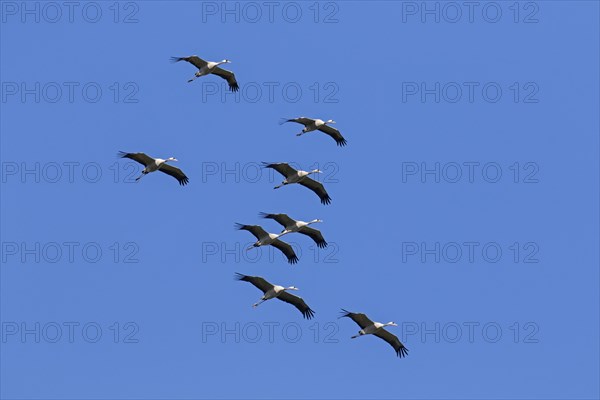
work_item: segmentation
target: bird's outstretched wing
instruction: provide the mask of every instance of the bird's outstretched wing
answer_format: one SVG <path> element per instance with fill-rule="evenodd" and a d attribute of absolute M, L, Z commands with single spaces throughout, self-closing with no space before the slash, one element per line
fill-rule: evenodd
<path fill-rule="evenodd" d="M 173 62 L 186 61 L 190 63 L 196 67 L 197 69 L 201 69 L 207 65 L 207 62 L 204 60 L 195 55 L 187 57 L 171 57 L 171 61 Z"/>
<path fill-rule="evenodd" d="M 374 324 L 365 314 L 361 313 L 353 313 L 348 311 L 344 309 L 342 309 L 342 314 L 340 318 L 343 317 L 348 317 L 350 318 L 358 325 L 363 329 Z"/>
<path fill-rule="evenodd" d="M 231 91 L 236 92 L 239 90 L 239 86 L 232 71 L 226 70 L 219 67 L 217 67 L 212 70 L 212 74 L 219 76 L 227 81 L 228 84 Z"/>
<path fill-rule="evenodd" d="M 318 195 L 320 199 L 322 204 L 330 204 L 331 200 L 323 185 L 321 183 L 314 180 L 308 177 L 306 177 L 299 181 L 299 184 L 308 188 L 314 192 Z"/>
<path fill-rule="evenodd" d="M 261 277 L 253 276 L 249 276 L 238 273 L 237 272 L 235 277 L 237 280 L 249 282 L 250 283 L 265 293 L 274 287 L 274 286 L 263 278 Z"/>
<path fill-rule="evenodd" d="M 160 171 L 169 175 L 177 179 L 180 185 L 184 186 L 189 182 L 189 178 L 178 168 L 173 166 L 166 163 L 163 163 L 160 167 L 159 169 Z"/>
<path fill-rule="evenodd" d="M 299 259 L 298 258 L 295 253 L 291 245 L 278 239 L 276 239 L 270 244 L 280 250 L 287 257 L 288 263 L 293 264 L 297 263 Z"/>
<path fill-rule="evenodd" d="M 328 125 L 322 125 L 317 129 L 320 131 L 324 132 L 335 140 L 338 146 L 344 146 L 348 143 L 345 139 L 337 129 L 332 127 Z"/>
<path fill-rule="evenodd" d="M 257 225 L 247 225 L 236 223 L 235 226 L 238 230 L 245 230 L 250 232 L 259 240 L 269 235 L 268 234 L 261 226 Z"/>
<path fill-rule="evenodd" d="M 120 151 L 118 154 L 118 157 L 131 159 L 145 166 L 150 165 L 148 164 L 154 163 L 155 160 L 151 157 L 147 155 L 144 153 L 128 153 Z"/>
<path fill-rule="evenodd" d="M 384 340 L 392 346 L 395 350 L 398 357 L 404 357 L 408 354 L 408 349 L 401 343 L 397 336 L 394 335 L 384 329 L 379 329 L 374 335 Z"/>
<path fill-rule="evenodd" d="M 264 218 L 268 219 L 272 219 L 279 223 L 281 225 L 285 227 L 295 224 L 296 221 L 291 218 L 286 214 L 276 214 L 260 213 L 259 215 Z"/>
<path fill-rule="evenodd" d="M 315 120 L 310 118 L 304 117 L 300 117 L 298 118 L 294 118 L 288 119 L 284 118 L 280 120 L 280 124 L 283 124 L 287 122 L 295 122 L 301 124 L 302 124 L 305 126 L 310 124 L 314 122 Z"/>
<path fill-rule="evenodd" d="M 323 248 L 327 247 L 327 243 L 319 230 L 305 226 L 304 225 L 298 232 L 302 234 L 306 235 L 312 238 L 319 248 Z"/>
<path fill-rule="evenodd" d="M 288 164 L 286 163 L 269 163 L 263 162 L 263 167 L 268 168 L 274 169 L 286 178 L 294 175 L 298 172 Z"/>
<path fill-rule="evenodd" d="M 288 292 L 284 292 L 276 298 L 285 302 L 293 305 L 302 313 L 304 318 L 310 319 L 314 316 L 314 312 L 305 302 L 302 298 L 294 295 Z"/>

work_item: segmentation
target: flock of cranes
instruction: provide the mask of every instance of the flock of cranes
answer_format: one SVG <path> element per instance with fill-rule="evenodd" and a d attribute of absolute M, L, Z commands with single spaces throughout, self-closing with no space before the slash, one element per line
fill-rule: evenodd
<path fill-rule="evenodd" d="M 299 233 L 310 237 L 320 249 L 327 247 L 327 243 L 320 231 L 308 225 L 324 222 L 318 218 L 307 222 L 293 219 L 286 214 L 259 213 L 261 218 L 274 220 L 284 228 L 279 234 L 268 232 L 259 225 L 234 224 L 237 229 L 248 231 L 256 238 L 256 242 L 246 250 L 262 246 L 272 246 L 283 252 L 289 264 L 296 264 L 299 260 L 291 245 L 279 239 L 291 233 Z M 260 277 L 236 273 L 236 279 L 250 283 L 263 292 L 261 299 L 253 305 L 254 308 L 266 301 L 275 298 L 292 305 L 298 309 L 307 320 L 313 318 L 315 313 L 302 298 L 291 294 L 290 291 L 298 291 L 296 287 L 275 285 Z M 293 169 L 288 163 L 263 163 L 263 167 L 273 169 L 284 177 L 283 182 L 273 188 L 277 189 L 290 184 L 299 184 L 313 191 L 319 198 L 323 205 L 331 204 L 331 199 L 322 183 L 312 179 L 309 175 L 321 173 L 319 169 L 307 171 Z M 396 336 L 386 330 L 386 326 L 398 326 L 393 322 L 385 323 L 373 322 L 365 314 L 349 312 L 343 309 L 341 317 L 349 317 L 362 329 L 352 339 L 365 335 L 374 335 L 384 340 L 392 346 L 399 357 L 406 357 L 408 350 Z M 190 179 L 179 169 L 168 163 L 179 161 L 172 156 L 166 159 L 154 158 L 142 153 L 133 153 L 119 152 L 119 157 L 130 159 L 142 164 L 144 168 L 137 180 L 150 173 L 160 171 L 173 177 L 184 187 Z M 197 68 L 194 76 L 187 82 L 192 82 L 197 78 L 212 74 L 226 80 L 231 91 L 236 92 L 240 88 L 233 72 L 220 67 L 220 65 L 231 63 L 227 59 L 217 62 L 206 61 L 194 55 L 187 57 L 171 57 L 172 62 L 186 61 Z M 334 139 L 337 145 L 342 147 L 347 145 L 347 141 L 338 130 L 330 126 L 336 121 L 298 117 L 300 118 L 284 119 L 280 123 L 294 122 L 305 126 L 297 137 L 313 131 L 320 131 Z"/>

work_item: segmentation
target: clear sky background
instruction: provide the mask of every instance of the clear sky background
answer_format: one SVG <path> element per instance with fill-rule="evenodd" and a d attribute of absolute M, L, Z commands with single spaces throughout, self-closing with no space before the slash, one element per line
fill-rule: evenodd
<path fill-rule="evenodd" d="M 152 1 L 77 3 L 70 16 L 67 5 L 1 2 L 1 145 L 2 177 L 1 352 L 0 395 L 6 399 L 255 398 L 599 398 L 599 166 L 599 6 L 595 1 L 481 2 L 471 13 L 464 3 L 380 2 L 273 2 L 273 13 L 262 3 Z M 234 231 L 233 223 L 262 224 L 269 232 L 280 232 L 277 223 L 259 219 L 260 212 L 283 212 L 301 220 L 324 219 L 319 226 L 331 247 L 317 252 L 310 238 L 298 234 L 286 237 L 298 250 L 300 262 L 292 267 L 275 251 L 243 251 L 253 239 L 249 233 Z M 281 178 L 256 168 L 261 161 L 289 161 L 304 169 L 319 168 L 333 204 L 324 207 L 312 192 L 295 186 L 272 190 Z M 292 306 L 273 300 L 251 309 L 262 293 L 247 283 L 233 281 L 234 272 L 262 276 L 274 283 L 294 286 L 317 314 L 308 322 Z M 195 54 L 209 60 L 229 59 L 242 89 L 238 97 L 227 93 L 222 79 L 212 76 L 185 83 L 195 73 L 191 64 L 169 64 L 169 57 Z M 340 308 L 367 313 L 373 320 L 400 324 L 389 329 L 409 348 L 408 358 L 398 359 L 389 345 L 375 337 L 349 338 L 360 329 L 349 319 L 338 319 Z M 154 173 L 133 184 L 141 166 L 115 157 L 118 150 L 175 158 L 191 182 L 184 188 L 166 174 Z M 320 132 L 295 137 L 301 126 L 278 124 L 279 118 L 305 115 L 336 120 L 349 145 L 342 149 Z"/>

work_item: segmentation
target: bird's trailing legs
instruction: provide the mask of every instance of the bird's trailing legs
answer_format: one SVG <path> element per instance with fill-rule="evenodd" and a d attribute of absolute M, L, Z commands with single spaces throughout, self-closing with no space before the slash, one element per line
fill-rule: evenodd
<path fill-rule="evenodd" d="M 140 180 L 141 178 L 147 174 L 146 172 L 142 171 L 142 174 L 134 180 L 136 180 L 136 182 Z"/>
<path fill-rule="evenodd" d="M 308 132 L 304 131 L 306 130 L 302 130 L 300 133 L 296 134 L 296 136 L 300 136 Z"/>
<path fill-rule="evenodd" d="M 265 299 L 261 299 L 260 301 L 252 305 L 254 306 L 251 307 L 255 308 L 259 306 L 257 305 L 259 305 L 265 301 Z"/>

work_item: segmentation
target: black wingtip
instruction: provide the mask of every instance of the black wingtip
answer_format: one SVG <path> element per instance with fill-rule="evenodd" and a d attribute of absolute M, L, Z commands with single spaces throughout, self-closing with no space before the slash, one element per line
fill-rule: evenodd
<path fill-rule="evenodd" d="M 347 141 L 345 139 L 338 140 L 336 140 L 337 145 L 341 147 L 343 147 L 347 145 Z"/>
<path fill-rule="evenodd" d="M 349 317 L 350 315 L 352 313 L 344 309 L 341 309 L 341 314 L 343 314 L 339 317 L 337 318 L 340 319 L 338 318 Z"/>
<path fill-rule="evenodd" d="M 299 259 L 296 255 L 293 256 L 288 258 L 288 263 L 293 264 L 294 264 L 298 263 Z"/>
<path fill-rule="evenodd" d="M 232 92 L 236 92 L 239 91 L 239 85 L 236 83 L 232 84 L 230 84 L 229 87 Z"/>
<path fill-rule="evenodd" d="M 236 223 L 234 224 L 234 228 L 238 230 L 242 230 L 245 225 L 244 224 Z"/>
<path fill-rule="evenodd" d="M 309 320 L 313 318 L 314 316 L 315 311 L 309 308 L 308 309 L 303 311 L 302 313 L 303 313 L 304 318 Z"/>
<path fill-rule="evenodd" d="M 321 198 L 321 203 L 324 205 L 329 205 L 331 202 L 331 197 L 330 199 L 329 195 L 327 195 Z"/>
<path fill-rule="evenodd" d="M 243 274 L 235 272 L 234 279 L 237 280 L 243 280 L 246 276 Z"/>
<path fill-rule="evenodd" d="M 184 58 L 182 57 L 172 57 L 174 56 L 170 57 L 170 62 L 174 63 L 184 60 Z"/>
<path fill-rule="evenodd" d="M 186 177 L 184 177 L 179 180 L 179 184 L 182 186 L 184 186 L 188 184 L 189 183 L 189 179 L 186 175 Z"/>
<path fill-rule="evenodd" d="M 292 121 L 292 119 L 286 118 L 280 118 L 279 125 L 281 125 L 288 122 Z"/>
<path fill-rule="evenodd" d="M 271 213 L 259 212 L 258 216 L 264 218 L 268 218 L 268 217 L 270 214 Z"/>
<path fill-rule="evenodd" d="M 125 158 L 129 153 L 121 151 L 120 150 L 117 154 L 117 158 Z"/>
<path fill-rule="evenodd" d="M 317 242 L 317 246 L 320 248 L 326 248 L 328 245 L 329 244 L 325 241 L 321 241 L 323 242 Z"/>
<path fill-rule="evenodd" d="M 397 350 L 396 351 L 397 356 L 401 358 L 406 357 L 408 353 L 408 349 L 406 347 L 402 347 Z"/>

